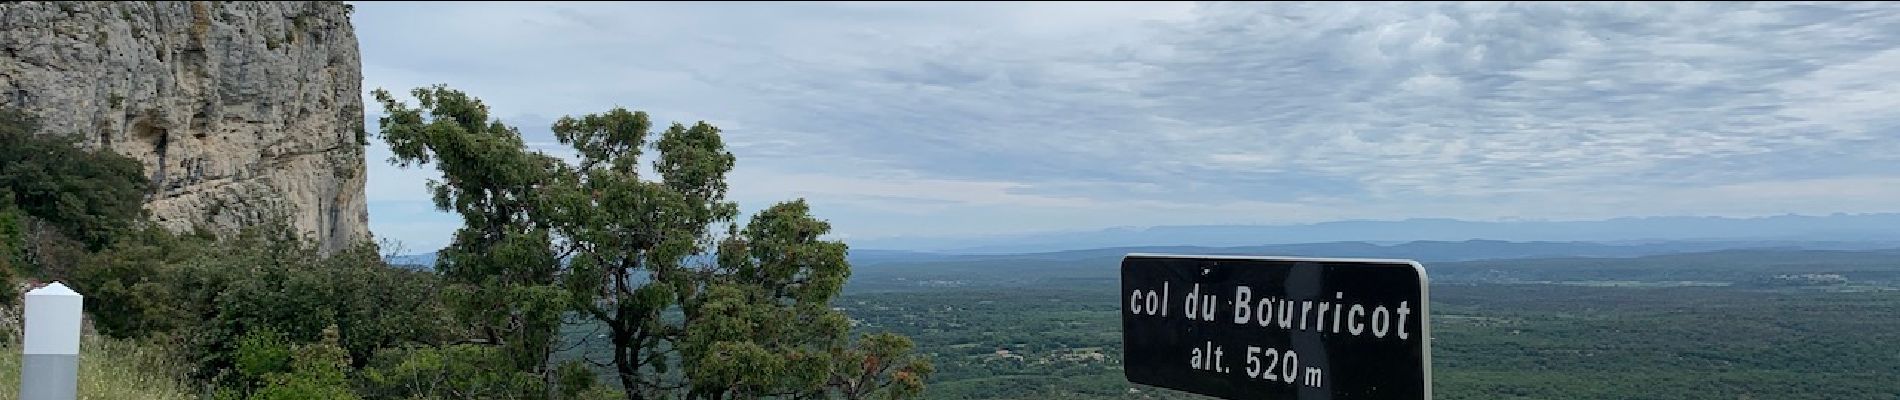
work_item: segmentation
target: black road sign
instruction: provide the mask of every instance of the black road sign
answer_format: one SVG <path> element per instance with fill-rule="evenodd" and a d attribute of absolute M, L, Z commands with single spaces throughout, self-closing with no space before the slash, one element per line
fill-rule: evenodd
<path fill-rule="evenodd" d="M 1230 399 L 1430 399 L 1430 343 L 1425 270 L 1410 260 L 1367 260 L 1270 257 L 1129 254 L 1122 263 L 1122 293 L 1125 375 L 1132 382 Z"/>

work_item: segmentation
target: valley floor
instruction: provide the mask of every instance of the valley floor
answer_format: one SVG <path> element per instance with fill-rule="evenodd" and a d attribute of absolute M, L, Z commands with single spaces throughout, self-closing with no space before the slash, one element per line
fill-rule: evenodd
<path fill-rule="evenodd" d="M 1693 286 L 1668 287 L 1534 284 L 1463 284 L 1432 287 L 1434 390 L 1436 399 L 1563 398 L 1671 399 L 1893 399 L 1900 388 L 1900 330 L 1900 290 L 1845 291 Z M 1100 290 L 1047 287 L 985 288 L 937 288 L 915 291 L 850 294 L 840 302 L 866 331 L 889 330 L 913 336 L 923 352 L 933 353 L 939 370 L 926 396 L 930 399 L 1198 398 L 1169 390 L 1130 386 L 1121 377 L 1118 296 L 1106 285 Z"/>

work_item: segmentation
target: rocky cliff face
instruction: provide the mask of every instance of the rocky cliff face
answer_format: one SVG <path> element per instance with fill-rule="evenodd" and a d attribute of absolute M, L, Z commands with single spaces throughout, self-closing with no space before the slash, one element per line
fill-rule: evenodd
<path fill-rule="evenodd" d="M 148 196 L 148 208 L 162 225 L 179 230 L 201 223 L 224 231 L 257 222 L 275 210 L 286 212 L 295 226 L 322 242 L 327 251 L 368 237 L 364 190 L 365 176 L 363 116 L 358 46 L 349 18 L 350 6 L 337 2 L 26 2 L 0 2 L 0 106 L 20 107 L 41 116 L 45 132 L 83 135 L 88 145 L 108 148 L 141 160 L 156 187 Z"/>

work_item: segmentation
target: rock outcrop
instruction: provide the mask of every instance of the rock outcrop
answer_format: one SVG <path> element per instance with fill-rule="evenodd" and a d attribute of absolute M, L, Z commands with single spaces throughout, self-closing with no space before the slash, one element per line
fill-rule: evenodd
<path fill-rule="evenodd" d="M 365 177 L 363 111 L 358 46 L 349 17 L 351 6 L 338 2 L 25 2 L 0 2 L 0 106 L 23 108 L 41 117 L 44 132 L 83 135 L 86 145 L 108 148 L 141 160 L 154 185 L 147 206 L 157 221 L 173 230 L 202 225 L 226 231 L 256 222 L 275 212 L 287 212 L 291 222 L 331 250 L 369 237 L 364 196 Z"/>

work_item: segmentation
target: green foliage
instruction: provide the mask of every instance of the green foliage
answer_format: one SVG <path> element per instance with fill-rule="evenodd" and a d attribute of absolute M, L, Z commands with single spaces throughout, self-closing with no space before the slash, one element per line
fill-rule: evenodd
<path fill-rule="evenodd" d="M 432 276 L 388 267 L 366 245 L 323 257 L 315 245 L 285 233 L 272 240 L 246 234 L 229 242 L 231 246 L 244 246 L 259 249 L 248 253 L 230 248 L 235 257 L 208 268 L 233 272 L 222 285 L 206 281 L 206 287 L 220 288 L 215 297 L 201 298 L 212 323 L 200 325 L 193 336 L 212 339 L 197 347 L 217 351 L 219 343 L 245 329 L 272 328 L 301 343 L 318 340 L 327 326 L 340 328 L 340 345 L 352 359 L 368 359 L 377 349 L 415 343 L 434 343 L 448 333 L 440 330 L 446 319 L 435 300 L 437 291 Z"/>
<path fill-rule="evenodd" d="M 844 314 L 828 307 L 849 275 L 844 244 L 816 239 L 830 229 L 827 223 L 811 218 L 803 200 L 777 205 L 755 214 L 745 230 L 725 239 L 720 248 L 718 268 L 705 275 L 713 282 L 704 287 L 703 295 L 684 299 L 690 307 L 684 336 L 676 340 L 688 375 L 696 393 L 745 397 L 792 395 L 817 396 L 830 389 L 846 399 L 907 398 L 919 395 L 932 368 L 927 360 L 910 356 L 910 339 L 890 334 L 868 335 L 854 344 L 845 342 L 851 326 Z"/>
<path fill-rule="evenodd" d="M 0 190 L 0 194 L 10 194 L 12 204 L 27 215 L 49 223 L 59 232 L 76 239 L 94 251 L 109 244 L 114 235 L 143 220 L 142 197 L 149 188 L 140 164 L 135 160 L 105 150 L 87 150 L 77 147 L 77 136 L 40 134 L 37 119 L 25 112 L 0 109 Z"/>
<path fill-rule="evenodd" d="M 583 362 L 571 360 L 560 364 L 555 371 L 557 377 L 556 386 L 558 398 L 576 398 L 586 396 L 588 391 L 598 388 L 598 378 Z"/>
<path fill-rule="evenodd" d="M 390 161 L 405 167 L 434 163 L 444 181 L 429 183 L 438 209 L 459 213 L 465 222 L 436 265 L 453 287 L 448 302 L 483 335 L 478 341 L 502 346 L 517 370 L 553 379 L 547 370 L 562 312 L 572 310 L 606 327 L 606 361 L 627 398 L 750 398 L 780 396 L 813 397 L 832 391 L 851 398 L 916 396 L 929 369 L 927 361 L 905 357 L 909 343 L 886 336 L 870 337 L 851 347 L 847 319 L 828 306 L 850 274 L 844 243 L 820 239 L 830 227 L 812 216 L 803 200 L 777 204 L 753 216 L 743 230 L 735 223 L 737 204 L 724 200 L 734 157 L 724 149 L 719 129 L 707 123 L 673 124 L 655 138 L 648 114 L 617 108 L 598 114 L 561 118 L 551 127 L 557 139 L 581 155 L 574 164 L 526 149 L 517 130 L 491 119 L 486 105 L 464 93 L 440 86 L 412 90 L 420 106 L 412 109 L 385 90 L 374 93 L 383 106 L 382 136 L 396 155 Z M 650 150 L 657 152 L 650 165 L 657 176 L 641 177 L 641 157 Z M 723 238 L 711 227 L 725 225 Z"/>
<path fill-rule="evenodd" d="M 322 341 L 291 346 L 280 333 L 267 329 L 252 331 L 239 341 L 236 355 L 235 382 L 222 386 L 217 397 L 256 400 L 350 400 L 359 398 L 353 391 L 348 375 L 351 369 L 347 352 L 339 346 L 337 329 L 333 327 L 324 330 Z"/>
<path fill-rule="evenodd" d="M 178 363 L 176 355 L 157 345 L 87 335 L 81 340 L 78 391 L 82 400 L 186 400 L 199 398 L 192 395 L 191 385 L 183 375 L 191 367 Z M 19 395 L 22 349 L 10 340 L 0 340 L 0 400 L 17 400 Z"/>
<path fill-rule="evenodd" d="M 256 346 L 247 354 L 243 346 L 274 338 L 285 343 L 314 343 L 330 339 L 325 329 L 336 329 L 335 344 L 347 359 L 367 362 L 379 349 L 438 342 L 449 333 L 442 328 L 450 325 L 437 299 L 436 279 L 427 273 L 389 268 L 367 244 L 323 257 L 314 244 L 292 233 L 283 222 L 247 229 L 221 241 L 208 234 L 177 235 L 154 229 L 130 236 L 88 259 L 73 285 L 90 296 L 86 304 L 99 331 L 112 336 L 159 339 L 179 347 L 195 366 L 199 378 L 244 388 L 264 377 L 248 366 L 260 361 L 243 357 L 269 353 Z"/>
<path fill-rule="evenodd" d="M 527 153 L 518 131 L 488 117 L 486 105 L 464 94 L 441 87 L 412 91 L 422 107 L 414 110 L 397 102 L 386 90 L 373 92 L 388 113 L 380 120 L 384 136 L 395 155 L 392 161 L 403 165 L 435 163 L 447 182 L 429 182 L 437 208 L 461 214 L 467 225 L 455 232 L 451 245 L 439 252 L 437 269 L 451 285 L 447 302 L 460 320 L 472 324 L 471 330 L 485 343 L 506 347 L 507 365 L 539 374 L 547 364 L 562 309 L 567 301 L 554 280 L 559 263 L 553 249 L 546 245 L 552 236 L 539 214 L 536 192 L 561 165 L 551 156 Z"/>
<path fill-rule="evenodd" d="M 253 382 L 261 382 L 269 375 L 291 371 L 292 351 L 287 340 L 280 334 L 270 329 L 266 328 L 252 331 L 237 342 L 235 361 L 235 373 L 238 378 Z"/>
<path fill-rule="evenodd" d="M 362 373 L 366 396 L 374 398 L 439 399 L 454 398 L 481 399 L 494 398 L 535 398 L 545 396 L 545 387 L 538 375 L 513 368 L 503 350 L 496 346 L 468 344 L 458 344 L 437 347 L 423 346 L 386 349 Z M 576 388 L 573 393 L 583 392 L 591 388 Z"/>
<path fill-rule="evenodd" d="M 12 109 L 0 109 L 0 284 L 1 306 L 15 303 L 19 295 L 11 283 L 18 277 L 29 276 L 63 280 L 73 271 L 76 258 L 87 250 L 104 247 L 117 235 L 141 222 L 144 215 L 140 204 L 147 184 L 136 161 L 107 151 L 90 151 L 79 148 L 75 137 L 41 133 L 37 119 L 28 113 Z"/>
<path fill-rule="evenodd" d="M 911 354 L 914 344 L 910 338 L 886 332 L 863 336 L 854 348 L 843 350 L 836 357 L 844 361 L 833 364 L 832 379 L 840 385 L 842 395 L 848 399 L 902 399 L 918 397 L 924 392 L 925 382 L 934 371 L 934 365 L 926 360 Z"/>
<path fill-rule="evenodd" d="M 36 135 L 34 120 L 21 112 L 0 112 L 0 284 L 10 292 L 15 272 L 23 272 L 64 280 L 89 297 L 86 306 L 95 330 L 109 336 L 158 344 L 173 349 L 185 367 L 165 368 L 214 386 L 211 395 L 232 399 L 355 399 L 356 370 L 385 349 L 439 345 L 445 337 L 460 336 L 442 305 L 444 295 L 434 274 L 387 267 L 373 245 L 364 244 L 325 255 L 280 217 L 220 238 L 203 230 L 178 235 L 143 222 L 139 205 L 145 186 L 137 163 L 109 153 L 80 150 L 70 137 Z M 544 308 L 558 310 L 567 307 L 556 288 L 546 288 L 554 296 Z M 595 392 L 594 388 L 574 388 L 574 393 Z M 16 293 L 1 293 L 12 303 Z"/>
<path fill-rule="evenodd" d="M 97 330 L 109 336 L 127 338 L 166 333 L 201 322 L 194 303 L 187 301 L 200 289 L 193 284 L 222 277 L 222 270 L 211 276 L 191 274 L 205 259 L 222 256 L 213 236 L 203 232 L 185 235 L 177 235 L 155 227 L 146 227 L 114 243 L 107 249 L 85 257 L 83 262 L 87 267 L 76 271 L 71 284 L 75 289 L 89 295 L 85 305 Z"/>
<path fill-rule="evenodd" d="M 11 282 L 15 281 L 18 267 L 24 260 L 23 253 L 25 236 L 22 213 L 14 207 L 7 189 L 0 187 L 0 283 L 10 283 L 0 286 L 0 308 L 14 305 L 22 295 Z"/>

